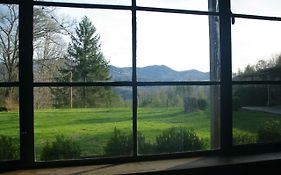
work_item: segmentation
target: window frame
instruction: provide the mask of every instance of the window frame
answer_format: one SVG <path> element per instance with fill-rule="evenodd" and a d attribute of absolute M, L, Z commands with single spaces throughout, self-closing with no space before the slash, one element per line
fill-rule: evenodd
<path fill-rule="evenodd" d="M 264 151 L 279 151 L 281 148 L 277 148 L 276 145 L 281 146 L 281 143 L 274 143 L 247 145 L 241 145 L 233 146 L 232 141 L 232 131 L 233 127 L 232 118 L 232 85 L 248 84 L 276 84 L 281 85 L 281 81 L 232 81 L 231 44 L 231 23 L 236 18 L 241 18 L 276 21 L 281 21 L 281 17 L 275 17 L 251 15 L 239 14 L 232 14 L 230 6 L 232 0 L 218 0 L 219 6 L 219 12 L 189 10 L 173 9 L 149 7 L 141 7 L 136 5 L 136 0 L 132 0 L 131 6 L 71 3 L 25 0 L 0 0 L 0 4 L 15 4 L 19 5 L 19 78 L 19 82 L 0 82 L 0 87 L 19 87 L 20 127 L 20 160 L 14 161 L 0 161 L 0 165 L 4 165 L 5 169 L 40 167 L 63 166 L 110 163 L 116 163 L 132 161 L 153 160 L 179 158 L 194 156 L 221 155 L 226 155 L 234 153 L 242 154 L 251 152 L 260 153 Z M 120 10 L 132 11 L 132 81 L 104 82 L 33 82 L 33 6 L 44 6 L 65 7 L 82 8 Z M 36 87 L 80 87 L 82 86 L 111 86 L 115 87 L 122 86 L 131 87 L 133 90 L 133 104 L 132 108 L 133 112 L 133 156 L 125 157 L 72 160 L 64 160 L 45 162 L 35 162 L 34 139 L 34 120 L 33 89 Z M 184 14 L 212 16 L 219 16 L 219 28 L 220 32 L 219 36 L 220 49 L 219 49 L 221 64 L 220 81 L 188 81 L 176 82 L 172 81 L 160 82 L 141 82 L 137 81 L 136 63 L 137 55 L 137 11 L 141 11 Z M 137 95 L 138 87 L 149 86 L 173 86 L 175 85 L 196 85 L 205 86 L 216 85 L 220 86 L 221 93 L 220 98 L 220 148 L 219 150 L 213 150 L 155 155 L 138 155 L 137 136 L 137 112 L 138 108 L 137 101 Z"/>

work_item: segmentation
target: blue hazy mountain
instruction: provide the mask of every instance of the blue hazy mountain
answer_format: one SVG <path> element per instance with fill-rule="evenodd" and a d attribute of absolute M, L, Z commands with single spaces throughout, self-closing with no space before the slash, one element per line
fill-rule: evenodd
<path fill-rule="evenodd" d="M 205 81 L 210 79 L 210 77 L 209 72 L 202 72 L 194 69 L 183 71 L 177 71 L 163 65 L 152 65 L 154 66 L 138 67 L 137 69 L 137 73 L 138 81 Z M 131 81 L 132 72 L 132 68 L 127 67 L 119 68 L 121 67 L 110 66 L 110 73 L 113 81 Z"/>

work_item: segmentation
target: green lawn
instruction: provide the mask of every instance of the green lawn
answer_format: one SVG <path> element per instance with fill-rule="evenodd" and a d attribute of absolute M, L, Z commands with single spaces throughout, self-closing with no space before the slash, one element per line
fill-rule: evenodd
<path fill-rule="evenodd" d="M 95 109 L 53 109 L 39 110 L 35 111 L 35 144 L 37 159 L 39 156 L 43 145 L 46 144 L 47 140 L 52 141 L 56 135 L 62 134 L 68 137 L 71 137 L 78 142 L 82 150 L 82 156 L 100 156 L 104 155 L 104 148 L 115 127 L 130 134 L 132 129 L 132 112 L 130 108 L 99 108 Z M 194 129 L 200 137 L 208 141 L 210 138 L 210 116 L 208 111 L 201 111 L 187 114 L 180 108 L 140 108 L 138 112 L 138 130 L 144 134 L 147 140 L 151 142 L 155 142 L 155 137 L 165 129 L 172 127 L 181 126 Z M 281 120 L 280 116 L 258 112 L 244 111 L 234 112 L 234 128 L 238 130 L 246 131 L 255 135 L 258 127 L 268 120 L 275 119 Z M 18 117 L 17 112 L 0 112 L 0 135 L 5 135 L 14 137 L 18 137 L 19 130 Z"/>

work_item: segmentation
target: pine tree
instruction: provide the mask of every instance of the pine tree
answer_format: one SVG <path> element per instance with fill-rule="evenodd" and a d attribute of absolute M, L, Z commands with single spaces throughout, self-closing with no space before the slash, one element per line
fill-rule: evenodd
<path fill-rule="evenodd" d="M 110 79 L 109 74 L 109 67 L 108 63 L 105 59 L 101 50 L 100 37 L 96 32 L 96 28 L 91 22 L 88 17 L 85 16 L 79 24 L 75 31 L 75 35 L 71 37 L 71 42 L 68 48 L 68 55 L 71 62 L 72 60 L 71 66 L 73 70 L 73 80 L 76 81 L 88 82 L 91 81 L 106 80 Z"/>
<path fill-rule="evenodd" d="M 68 52 L 64 59 L 66 60 L 66 67 L 61 70 L 62 76 L 65 79 L 62 81 L 86 82 L 101 81 L 105 81 L 110 79 L 109 70 L 109 62 L 105 60 L 104 56 L 101 50 L 100 37 L 96 32 L 96 29 L 88 17 L 84 16 L 78 25 L 75 30 L 75 35 L 71 36 L 71 41 L 68 47 Z M 117 97 L 110 88 L 106 87 L 79 87 L 71 89 L 73 95 L 69 93 L 68 97 L 72 99 L 68 102 L 72 104 L 70 106 L 79 107 L 89 107 L 106 106 L 110 106 L 112 100 Z"/>

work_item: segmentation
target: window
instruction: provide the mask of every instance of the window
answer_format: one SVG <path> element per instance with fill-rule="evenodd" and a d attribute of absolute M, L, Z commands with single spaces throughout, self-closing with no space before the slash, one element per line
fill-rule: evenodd
<path fill-rule="evenodd" d="M 255 1 L 255 6 L 252 6 L 254 2 L 249 1 L 245 2 L 239 1 L 232 2 L 232 8 L 233 12 L 243 14 L 234 14 L 235 18 L 234 26 L 232 25 L 232 60 L 233 85 L 232 89 L 233 105 L 233 145 L 257 145 L 261 143 L 276 143 L 280 142 L 279 135 L 281 127 L 279 119 L 280 115 L 279 109 L 280 103 L 279 95 L 280 91 L 280 73 L 277 72 L 280 70 L 280 49 L 277 43 L 279 39 L 279 35 L 277 31 L 280 26 L 280 22 L 277 1 L 261 1 Z M 255 16 L 257 15 L 265 15 L 263 16 Z M 277 17 L 272 18 L 271 16 Z"/>
<path fill-rule="evenodd" d="M 280 18 L 260 15 L 271 15 L 268 10 L 249 11 L 246 2 L 223 0 L 203 0 L 197 1 L 183 0 L 179 2 L 158 0 L 152 2 L 143 0 L 105 1 L 76 1 L 72 0 L 36 1 L 1 0 L 0 84 L 0 139 L 6 140 L 16 154 L 9 157 L 0 157 L 0 164 L 13 160 L 26 166 L 42 164 L 50 165 L 59 162 L 67 164 L 71 162 L 112 162 L 120 160 L 124 161 L 186 155 L 203 155 L 207 153 L 226 152 L 237 148 L 241 145 L 253 147 L 263 144 L 279 143 L 280 125 L 280 55 L 278 45 L 278 33 Z M 0 142 L 0 150 L 8 147 Z M 263 141 L 260 137 L 271 138 Z M 265 2 L 259 1 L 258 6 Z M 271 0 L 267 5 L 271 7 Z"/>
<path fill-rule="evenodd" d="M 18 74 L 18 67 L 19 57 L 18 53 L 19 49 L 18 26 L 19 21 L 18 18 L 18 5 L 14 4 L 4 5 L 6 4 L 0 4 L 0 17 L 1 15 L 0 22 L 0 83 L 0 136 L 0 161 L 11 161 L 20 159 L 20 133 L 19 128 L 20 124 L 19 115 L 19 101 Z"/>

